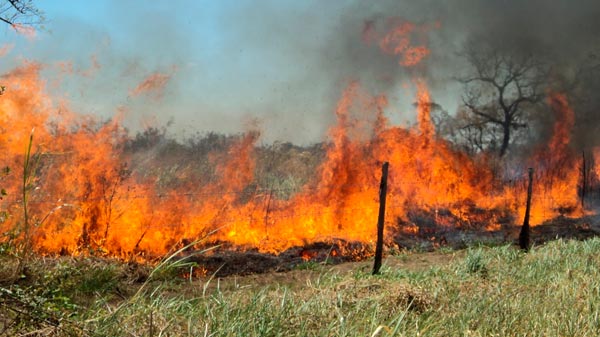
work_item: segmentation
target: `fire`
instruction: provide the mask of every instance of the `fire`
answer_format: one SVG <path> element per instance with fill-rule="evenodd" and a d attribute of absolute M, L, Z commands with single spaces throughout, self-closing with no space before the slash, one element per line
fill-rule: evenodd
<path fill-rule="evenodd" d="M 559 93 L 550 93 L 548 102 L 555 116 L 555 121 L 552 138 L 547 146 L 539 149 L 531 164 L 539 168 L 536 177 L 540 182 L 534 193 L 545 197 L 538 199 L 532 208 L 532 217 L 540 222 L 564 213 L 569 212 L 574 215 L 582 215 L 583 211 L 580 206 L 577 191 L 578 182 L 580 178 L 579 166 L 574 154 L 569 148 L 571 137 L 570 133 L 575 123 L 575 113 L 570 107 L 566 95 Z"/>
<path fill-rule="evenodd" d="M 382 51 L 388 54 L 394 55 L 400 57 L 398 62 L 401 66 L 410 67 L 417 65 L 426 57 L 430 54 L 429 50 L 424 44 L 416 45 L 412 43 L 415 37 L 425 40 L 423 35 L 418 36 L 418 33 L 425 33 L 431 28 L 426 25 L 418 26 L 411 22 L 398 18 L 388 19 L 388 26 L 392 27 L 386 32 L 380 40 L 379 44 Z M 370 25 L 366 25 L 363 34 L 363 40 L 368 41 L 373 38 L 374 30 L 372 23 Z"/>
<path fill-rule="evenodd" d="M 395 235 L 428 234 L 427 226 L 441 226 L 451 229 L 469 228 L 499 230 L 508 216 L 516 224 L 522 216 L 526 190 L 523 179 L 511 184 L 496 178 L 486 159 L 470 157 L 436 135 L 431 118 L 432 103 L 425 79 L 416 77 L 413 81 L 417 93 L 416 126 L 402 127 L 391 125 L 384 112 L 389 103 L 385 95 L 371 95 L 357 82 L 349 83 L 335 109 L 337 123 L 331 127 L 325 157 L 313 179 L 288 199 L 280 199 L 254 185 L 256 167 L 255 148 L 261 134 L 256 131 L 248 132 L 225 152 L 210 154 L 210 160 L 216 171 L 216 179 L 205 181 L 183 177 L 177 185 L 165 185 L 156 177 L 144 175 L 132 169 L 124 148 L 128 136 L 118 116 L 106 124 L 72 112 L 67 105 L 56 107 L 39 76 L 42 65 L 28 63 L 4 76 L 2 82 L 11 88 L 0 98 L 0 124 L 3 128 L 1 165 L 21 168 L 31 129 L 35 128 L 32 161 L 36 166 L 30 185 L 22 186 L 23 178 L 16 169 L 1 182 L 10 197 L 0 201 L 10 217 L 0 224 L 2 231 L 23 239 L 23 206 L 28 204 L 34 248 L 41 254 L 105 254 L 124 258 L 133 256 L 152 257 L 165 255 L 174 247 L 201 240 L 224 243 L 234 249 L 256 249 L 261 252 L 278 253 L 295 246 L 339 240 L 374 243 L 378 204 L 379 167 L 384 160 L 390 163 L 386 236 L 389 243 Z M 556 126 L 549 146 L 539 150 L 528 164 L 537 169 L 531 222 L 535 225 L 569 210 L 579 215 L 582 211 L 577 200 L 578 171 L 569 144 L 574 115 L 564 94 L 550 94 L 549 104 L 556 115 Z M 412 35 L 426 29 L 407 22 L 394 21 L 393 28 L 379 39 L 378 46 L 386 53 L 399 57 L 401 66 L 414 66 L 429 54 L 425 45 L 412 46 Z M 170 76 L 158 73 L 149 77 L 132 91 L 132 95 L 163 88 Z M 379 37 L 368 27 L 363 38 L 369 41 Z M 306 260 L 311 258 L 310 251 L 300 256 Z"/>
<path fill-rule="evenodd" d="M 301 257 L 303 261 L 309 261 L 317 256 L 317 253 L 312 251 L 307 250 L 303 250 L 300 254 L 300 258 Z"/>
<path fill-rule="evenodd" d="M 592 179 L 596 179 L 596 183 L 600 177 L 600 147 L 595 147 L 592 152 L 593 158 L 593 170 L 591 171 L 592 175 Z"/>
<path fill-rule="evenodd" d="M 142 94 L 147 94 L 154 93 L 156 99 L 162 98 L 162 94 L 172 75 L 163 73 L 156 72 L 146 77 L 146 78 L 128 93 L 132 97 L 138 96 Z"/>
<path fill-rule="evenodd" d="M 13 29 L 18 33 L 26 37 L 27 39 L 32 40 L 37 36 L 37 32 L 36 31 L 33 27 L 15 23 L 16 24 L 12 24 Z"/>
<path fill-rule="evenodd" d="M 390 54 L 395 55 L 400 57 L 398 64 L 407 67 L 414 66 L 420 63 L 429 53 L 429 49 L 424 45 L 418 45 L 416 46 L 412 44 L 412 35 L 419 30 L 423 30 L 427 27 L 418 27 L 413 23 L 396 18 L 390 21 L 393 26 L 383 37 L 378 44 L 384 52 Z"/>

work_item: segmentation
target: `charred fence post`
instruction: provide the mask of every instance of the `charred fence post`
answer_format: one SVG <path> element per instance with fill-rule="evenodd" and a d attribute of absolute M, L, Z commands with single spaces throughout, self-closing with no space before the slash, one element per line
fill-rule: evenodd
<path fill-rule="evenodd" d="M 582 179 L 581 200 L 581 205 L 583 209 L 585 206 L 585 198 L 587 190 L 587 183 L 588 171 L 586 163 L 585 149 L 582 152 Z"/>
<path fill-rule="evenodd" d="M 387 187 L 387 181 L 389 162 L 384 162 L 382 166 L 382 175 L 380 184 L 379 195 L 379 210 L 377 228 L 377 237 L 376 248 L 373 271 L 373 275 L 379 274 L 380 268 L 382 263 L 383 249 L 384 224 L 385 216 L 386 201 Z"/>
<path fill-rule="evenodd" d="M 528 172 L 529 174 L 529 180 L 527 196 L 526 210 L 523 225 L 520 232 L 519 239 L 519 245 L 522 250 L 528 251 L 530 246 L 530 228 L 529 221 L 530 215 L 531 201 L 533 189 L 533 172 L 534 172 L 533 168 L 529 168 Z"/>

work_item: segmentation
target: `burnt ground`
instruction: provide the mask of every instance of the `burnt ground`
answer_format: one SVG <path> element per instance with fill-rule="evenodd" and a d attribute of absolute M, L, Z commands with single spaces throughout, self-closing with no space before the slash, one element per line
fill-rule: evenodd
<path fill-rule="evenodd" d="M 316 284 L 324 275 L 346 275 L 356 273 L 371 273 L 373 266 L 372 259 L 366 259 L 361 261 L 345 262 L 333 265 L 307 264 L 305 269 L 302 264 L 297 266 L 293 269 L 277 272 L 272 271 L 268 272 L 243 275 L 235 274 L 220 278 L 216 275 L 214 278 L 210 275 L 200 278 L 209 290 L 217 287 L 222 290 L 235 290 L 247 288 L 261 289 L 264 287 L 276 285 L 297 289 Z M 446 265 L 464 256 L 464 250 L 458 251 L 438 251 L 428 252 L 407 252 L 403 254 L 384 257 L 384 266 L 394 270 L 417 271 L 426 270 L 432 266 L 439 266 Z"/>
<path fill-rule="evenodd" d="M 374 246 L 359 243 L 337 240 L 332 242 L 319 242 L 300 247 L 291 248 L 278 255 L 263 253 L 256 251 L 236 251 L 227 249 L 215 250 L 209 254 L 195 255 L 190 255 L 187 260 L 197 263 L 203 273 L 220 277 L 235 275 L 245 275 L 260 274 L 272 272 L 283 272 L 298 269 L 310 269 L 311 264 L 324 264 L 341 265 L 347 262 L 354 262 L 363 261 L 360 265 L 353 264 L 355 268 L 371 268 L 371 263 L 365 261 L 374 255 Z M 478 244 L 489 245 L 496 245 L 508 243 L 516 244 L 520 226 L 510 225 L 504 225 L 497 231 L 488 231 L 468 228 L 450 229 L 446 226 L 433 226 L 429 223 L 414 234 L 396 234 L 392 242 L 386 242 L 386 255 L 402 251 L 433 252 L 442 248 L 457 250 Z M 600 215 L 591 215 L 579 218 L 558 217 L 532 228 L 531 237 L 533 245 L 540 245 L 559 238 L 566 239 L 584 240 L 595 236 L 600 235 Z M 430 265 L 426 258 L 437 256 L 436 253 L 430 256 L 425 254 L 425 265 Z"/>

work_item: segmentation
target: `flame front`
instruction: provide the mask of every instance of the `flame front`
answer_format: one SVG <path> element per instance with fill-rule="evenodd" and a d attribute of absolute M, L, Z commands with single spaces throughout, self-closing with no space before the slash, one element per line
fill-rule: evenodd
<path fill-rule="evenodd" d="M 138 256 L 163 256 L 175 246 L 207 236 L 211 242 L 224 242 L 236 249 L 257 249 L 262 252 L 279 253 L 291 247 L 340 239 L 370 244 L 375 241 L 378 205 L 379 167 L 384 160 L 390 163 L 388 208 L 386 219 L 387 241 L 399 234 L 414 234 L 428 218 L 434 217 L 438 225 L 456 228 L 497 229 L 505 216 L 512 216 L 512 223 L 522 220 L 526 188 L 521 178 L 512 183 L 496 178 L 490 162 L 484 158 L 475 158 L 453 148 L 451 144 L 437 136 L 430 116 L 432 104 L 425 79 L 416 77 L 413 81 L 417 92 L 417 126 L 403 127 L 390 125 L 383 111 L 389 103 L 384 95 L 372 96 L 356 81 L 347 86 L 335 109 L 337 123 L 331 127 L 325 157 L 313 180 L 288 199 L 281 199 L 262 189 L 252 192 L 255 170 L 255 145 L 260 135 L 250 131 L 227 151 L 211 155 L 218 180 L 198 182 L 190 178 L 174 186 L 164 186 L 157 177 L 149 177 L 129 168 L 131 160 L 123 149 L 128 135 L 116 117 L 110 123 L 99 123 L 90 118 L 73 113 L 64 104 L 57 109 L 39 76 L 41 65 L 29 63 L 7 74 L 2 80 L 11 87 L 0 99 L 0 123 L 3 127 L 2 162 L 14 170 L 2 183 L 9 195 L 1 203 L 9 216 L 0 224 L 3 232 L 21 238 L 23 197 L 27 198 L 33 224 L 31 236 L 36 251 L 46 254 L 86 254 L 92 251 L 119 257 Z M 533 200 L 532 224 L 538 224 L 565 212 L 583 212 L 577 201 L 578 168 L 568 144 L 575 115 L 564 94 L 550 94 L 550 105 L 556 116 L 556 126 L 549 147 L 539 150 L 528 165 L 536 168 L 535 196 L 545 197 Z M 381 51 L 400 57 L 400 65 L 413 67 L 430 52 L 422 45 L 412 46 L 409 35 L 418 29 L 411 23 L 395 21 L 396 27 L 379 39 Z M 25 186 L 19 172 L 31 128 L 35 128 L 32 160 L 37 166 L 30 185 Z"/>

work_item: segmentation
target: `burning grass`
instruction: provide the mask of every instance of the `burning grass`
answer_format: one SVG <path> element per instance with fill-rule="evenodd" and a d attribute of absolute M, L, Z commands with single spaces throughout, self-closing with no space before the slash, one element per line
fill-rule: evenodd
<path fill-rule="evenodd" d="M 388 209 L 386 213 L 386 237 L 389 245 L 399 233 L 415 232 L 424 235 L 433 227 L 444 227 L 448 230 L 495 230 L 520 222 L 524 212 L 525 187 L 522 172 L 505 172 L 513 177 L 507 180 L 494 173 L 493 164 L 483 158 L 470 157 L 436 135 L 431 119 L 431 100 L 424 80 L 416 78 L 418 125 L 406 128 L 390 125 L 384 111 L 389 102 L 384 95 L 371 95 L 355 81 L 346 88 L 335 111 L 337 123 L 330 128 L 328 143 L 304 148 L 287 144 L 258 147 L 260 133 L 255 131 L 231 137 L 211 134 L 183 145 L 164 137 L 163 130 L 150 129 L 132 140 L 116 118 L 107 123 L 99 123 L 64 109 L 58 114 L 39 77 L 39 66 L 30 64 L 5 76 L 14 89 L 2 96 L 0 111 L 4 122 L 15 126 L 0 146 L 5 151 L 1 161 L 14 168 L 21 165 L 32 126 L 36 129 L 31 152 L 32 165 L 25 180 L 14 172 L 2 180 L 9 196 L 0 201 L 0 206 L 10 215 L 0 222 L 0 229 L 22 244 L 26 241 L 40 254 L 86 255 L 91 254 L 123 258 L 156 259 L 168 254 L 171 247 L 198 240 L 212 232 L 211 241 L 227 243 L 236 250 L 256 250 L 260 253 L 280 254 L 290 248 L 317 243 L 358 242 L 368 246 L 374 243 L 378 182 L 376 173 L 382 161 L 390 162 Z M 547 107 L 558 116 L 550 147 L 541 149 L 527 165 L 541 167 L 537 172 L 531 223 L 539 224 L 567 211 L 574 216 L 585 214 L 578 198 L 579 173 L 576 158 L 568 145 L 574 112 L 564 95 L 554 94 Z"/>
<path fill-rule="evenodd" d="M 332 335 L 588 335 L 598 329 L 598 238 L 582 242 L 556 241 L 524 255 L 510 246 L 469 249 L 462 258 L 458 252 L 442 256 L 450 261 L 423 270 L 395 269 L 392 256 L 382 276 L 373 277 L 358 269 L 345 273 L 326 264 L 367 259 L 373 250 L 377 209 L 378 169 L 382 162 L 390 162 L 385 240 L 389 254 L 407 249 L 426 250 L 442 247 L 465 247 L 477 240 L 498 243 L 511 242 L 524 213 L 526 167 L 536 168 L 532 213 L 533 237 L 540 242 L 555 236 L 582 238 L 596 235 L 595 220 L 582 201 L 587 181 L 598 182 L 598 167 L 579 169 L 579 157 L 570 144 L 576 115 L 565 94 L 549 91 L 545 109 L 554 115 L 555 124 L 547 143 L 532 149 L 529 158 L 495 159 L 484 153 L 467 153 L 437 134 L 432 115 L 433 102 L 425 78 L 418 75 L 421 61 L 429 55 L 426 34 L 440 25 L 417 25 L 397 17 L 388 21 L 384 32 L 365 26 L 363 41 L 398 59 L 399 66 L 407 67 L 416 96 L 415 126 L 393 126 L 387 113 L 389 93 L 371 93 L 356 80 L 345 87 L 334 112 L 336 119 L 323 143 L 308 148 L 286 144 L 260 145 L 260 132 L 255 129 L 233 137 L 210 134 L 183 144 L 167 138 L 163 130 L 151 128 L 133 138 L 122 125 L 118 115 L 105 123 L 77 113 L 48 94 L 37 63 L 27 63 L 1 77 L 8 88 L 0 100 L 0 125 L 7 137 L 0 139 L 0 163 L 19 169 L 2 176 L 0 204 L 0 243 L 6 250 L 0 274 L 0 334 L 28 333 L 42 335 L 221 335 L 225 336 Z M 242 275 L 257 273 L 269 281 L 271 272 L 310 273 L 301 284 L 256 287 Z M 159 93 L 173 74 L 156 73 L 130 92 L 131 96 Z M 222 276 L 238 275 L 241 283 Z M 197 277 L 213 277 L 199 282 Z"/>
<path fill-rule="evenodd" d="M 537 335 L 544 336 L 573 336 L 594 335 L 600 323 L 600 292 L 600 239 L 593 238 L 583 241 L 556 240 L 542 246 L 535 246 L 527 255 L 510 245 L 492 247 L 480 246 L 464 250 L 429 253 L 407 252 L 387 258 L 380 276 L 370 276 L 370 263 L 359 262 L 334 266 L 316 265 L 310 270 L 300 269 L 282 273 L 195 280 L 174 277 L 169 268 L 154 272 L 146 267 L 137 267 L 117 261 L 85 258 L 33 259 L 25 275 L 3 282 L 0 288 L 0 332 L 6 335 L 23 335 L 27 333 L 58 336 L 158 336 L 409 336 L 488 335 L 507 336 Z M 2 263 L 2 273 L 10 272 L 9 263 Z"/>
<path fill-rule="evenodd" d="M 519 223 L 524 216 L 525 184 L 525 167 L 536 167 L 531 223 L 536 225 L 565 213 L 578 218 L 586 213 L 579 199 L 580 172 L 577 157 L 570 146 L 575 114 L 566 95 L 549 91 L 546 109 L 555 115 L 555 125 L 548 143 L 533 151 L 534 155 L 518 163 L 465 153 L 438 135 L 431 115 L 434 104 L 429 92 L 426 79 L 418 75 L 419 63 L 429 55 L 426 34 L 440 25 L 418 25 L 398 18 L 387 21 L 385 32 L 366 30 L 364 41 L 397 58 L 413 77 L 411 82 L 416 92 L 415 126 L 392 125 L 386 110 L 389 106 L 388 93 L 371 93 L 357 81 L 349 83 L 343 91 L 334 112 L 337 122 L 330 127 L 327 140 L 323 144 L 304 148 L 287 144 L 260 145 L 260 132 L 254 129 L 233 138 L 211 134 L 183 145 L 165 138 L 163 130 L 151 128 L 133 138 L 123 126 L 118 115 L 104 123 L 71 110 L 66 102 L 57 100 L 50 96 L 40 75 L 41 65 L 30 61 L 2 77 L 8 88 L 0 101 L 0 123 L 6 135 L 0 142 L 0 163 L 16 169 L 26 163 L 23 175 L 14 173 L 2 177 L 2 186 L 9 194 L 0 201 L 0 209 L 7 212 L 0 220 L 1 242 L 10 242 L 43 255 L 92 255 L 151 261 L 168 255 L 172 247 L 180 248 L 211 233 L 212 244 L 223 243 L 232 250 L 277 255 L 294 248 L 315 244 L 360 243 L 366 248 L 374 243 L 378 180 L 377 173 L 382 161 L 390 164 L 385 236 L 388 247 L 398 243 L 395 238 L 410 233 L 428 237 L 444 228 L 448 232 L 464 230 L 496 231 Z M 142 92 L 162 86 L 169 76 L 159 74 L 142 83 Z M 32 147 L 30 135 L 32 127 L 36 129 Z"/>

